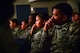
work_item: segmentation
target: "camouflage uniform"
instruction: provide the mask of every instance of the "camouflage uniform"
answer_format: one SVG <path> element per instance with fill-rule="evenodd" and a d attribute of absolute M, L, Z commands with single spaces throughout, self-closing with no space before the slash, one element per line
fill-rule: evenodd
<path fill-rule="evenodd" d="M 26 39 L 24 38 L 29 39 L 30 39 L 29 35 L 30 37 L 30 33 L 28 32 L 30 32 L 30 28 L 29 27 L 27 28 L 23 31 L 23 29 L 20 33 L 20 37 L 18 38 L 22 39 Z"/>
<path fill-rule="evenodd" d="M 69 48 L 70 46 L 72 50 L 71 53 L 80 53 L 80 23 L 71 23 L 69 31 L 70 31 L 69 40 Z"/>
<path fill-rule="evenodd" d="M 19 34 L 21 30 L 17 27 L 18 28 L 16 28 L 13 30 L 12 31 L 13 36 L 15 39 L 20 37 L 20 35 Z"/>
<path fill-rule="evenodd" d="M 16 40 L 20 48 L 18 49 L 20 49 L 19 52 L 22 53 L 29 53 L 31 49 L 31 44 L 30 35 L 29 30 L 30 32 L 30 28 L 29 27 L 24 30 L 21 30 L 18 35 L 18 38 Z"/>
<path fill-rule="evenodd" d="M 34 34 L 32 39 L 31 50 L 32 48 L 31 53 L 48 53 L 49 52 L 48 48 L 49 49 L 46 45 L 46 40 L 45 40 L 47 36 L 45 35 L 43 30 L 41 29 L 40 28 L 37 32 L 37 33 Z M 42 32 L 43 32 L 43 33 L 42 34 Z"/>
<path fill-rule="evenodd" d="M 60 26 L 58 25 L 53 26 L 48 32 L 49 36 L 50 34 L 52 38 L 50 39 L 52 39 L 51 42 L 51 48 L 50 49 L 51 53 L 65 53 L 65 51 L 67 48 L 66 47 L 68 44 L 68 37 L 69 33 L 68 29 L 69 31 L 69 26 L 71 26 L 67 23 L 65 24 Z"/>
<path fill-rule="evenodd" d="M 80 44 L 78 43 L 80 38 L 79 35 L 80 35 L 79 31 L 80 31 L 79 29 L 80 25 L 78 26 L 76 24 L 66 23 L 67 24 L 61 25 L 60 27 L 59 25 L 55 25 L 51 28 L 48 31 L 47 35 L 51 37 L 51 47 L 50 47 L 50 53 L 74 53 L 74 50 L 75 50 L 75 53 L 76 53 L 76 48 L 77 48 L 77 45 L 80 45 Z M 76 45 L 76 44 L 78 44 Z M 78 41 L 78 42 L 77 41 Z M 79 50 L 78 51 L 79 51 Z"/>

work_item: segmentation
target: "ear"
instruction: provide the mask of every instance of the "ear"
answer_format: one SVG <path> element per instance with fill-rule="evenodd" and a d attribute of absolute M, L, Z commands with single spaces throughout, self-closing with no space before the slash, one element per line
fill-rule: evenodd
<path fill-rule="evenodd" d="M 65 14 L 63 17 L 63 21 L 67 20 L 67 16 Z"/>

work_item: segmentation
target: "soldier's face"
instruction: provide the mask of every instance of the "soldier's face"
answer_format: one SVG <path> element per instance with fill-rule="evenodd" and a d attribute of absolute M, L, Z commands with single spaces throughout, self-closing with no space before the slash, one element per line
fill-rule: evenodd
<path fill-rule="evenodd" d="M 30 25 L 30 26 L 34 24 L 34 20 L 31 15 L 30 15 L 28 19 L 28 25 Z"/>
<path fill-rule="evenodd" d="M 52 15 L 56 22 L 59 23 L 63 21 L 63 15 L 59 9 L 54 8 L 53 11 L 53 15 Z"/>
<path fill-rule="evenodd" d="M 23 21 L 22 21 L 21 25 L 21 29 L 24 30 L 27 28 L 28 24 Z"/>
<path fill-rule="evenodd" d="M 37 28 L 41 28 L 43 26 L 43 22 L 41 18 L 38 16 L 36 16 L 36 20 L 35 25 L 36 23 Z"/>
<path fill-rule="evenodd" d="M 13 28 L 14 24 L 12 21 L 9 21 L 9 25 L 12 30 L 14 27 Z"/>

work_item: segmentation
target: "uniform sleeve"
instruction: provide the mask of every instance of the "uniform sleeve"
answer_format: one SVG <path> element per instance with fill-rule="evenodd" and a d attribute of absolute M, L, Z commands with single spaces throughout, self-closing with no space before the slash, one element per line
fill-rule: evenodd
<path fill-rule="evenodd" d="M 71 47 L 73 53 L 80 53 L 80 26 L 78 27 L 74 27 L 74 26 L 70 28 L 71 30 L 71 32 L 69 38 L 70 47 Z"/>
<path fill-rule="evenodd" d="M 41 32 L 42 37 L 41 35 L 41 37 L 40 44 L 39 44 L 42 49 L 42 53 L 49 53 L 50 52 L 49 48 L 50 50 L 50 45 L 51 41 L 50 43 L 51 39 L 49 35 L 48 34 L 48 33 L 43 30 Z"/>

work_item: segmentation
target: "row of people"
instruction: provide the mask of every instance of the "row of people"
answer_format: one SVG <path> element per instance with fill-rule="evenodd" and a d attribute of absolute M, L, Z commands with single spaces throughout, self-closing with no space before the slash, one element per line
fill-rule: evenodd
<path fill-rule="evenodd" d="M 80 47 L 79 48 L 80 44 L 80 41 L 79 43 L 80 39 L 80 35 L 79 37 L 80 33 L 79 34 L 80 30 L 80 17 L 77 16 L 77 19 L 75 14 L 76 14 L 76 13 L 72 15 L 72 12 L 73 14 L 72 8 L 69 4 L 65 3 L 61 3 L 56 5 L 53 7 L 52 14 L 53 15 L 49 18 L 50 17 L 46 14 L 35 14 L 35 13 L 30 15 L 28 20 L 24 21 L 26 20 L 22 20 L 21 24 L 21 28 L 19 25 L 20 28 L 18 28 L 17 20 L 15 19 L 9 20 L 10 22 L 10 27 L 14 30 L 13 32 L 14 36 L 13 36 L 17 41 L 17 42 L 20 46 L 20 52 L 25 53 L 80 53 L 80 49 L 79 51 Z M 71 23 L 70 19 L 71 15 L 72 17 L 72 22 Z M 79 15 L 78 13 L 77 15 Z M 79 21 L 76 21 L 77 20 Z"/>
<path fill-rule="evenodd" d="M 18 40 L 19 43 L 19 38 L 21 42 L 21 40 L 24 40 L 25 39 L 27 42 L 30 42 L 31 38 L 33 34 L 32 33 L 33 33 L 33 29 L 31 30 L 31 28 L 33 25 L 34 24 L 35 27 L 37 25 L 37 27 L 41 29 L 44 26 L 45 23 L 44 23 L 48 19 L 48 15 L 47 14 L 36 14 L 36 13 L 34 13 L 30 15 L 28 20 L 22 20 L 22 22 L 21 22 L 21 27 L 20 26 L 18 27 L 18 20 L 17 19 L 11 19 L 9 20 L 9 26 L 10 26 L 10 28 L 12 29 L 13 36 L 16 40 Z M 37 21 L 35 26 L 35 21 L 36 21 L 36 19 L 37 19 Z M 29 46 L 29 45 L 27 45 L 28 43 L 26 44 L 26 46 Z M 34 30 L 37 32 L 36 30 L 39 30 L 39 29 Z M 38 17 L 38 18 L 35 18 Z M 34 27 L 33 28 L 34 28 Z M 31 32 L 30 31 L 31 31 Z M 28 40 L 28 41 L 27 40 Z M 30 44 L 31 45 L 31 44 Z M 26 47 L 27 48 L 27 47 Z M 28 48 L 29 48 L 29 47 Z M 23 52 L 22 53 L 23 53 Z"/>

